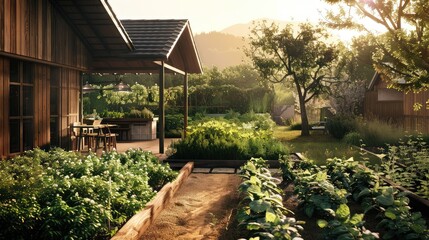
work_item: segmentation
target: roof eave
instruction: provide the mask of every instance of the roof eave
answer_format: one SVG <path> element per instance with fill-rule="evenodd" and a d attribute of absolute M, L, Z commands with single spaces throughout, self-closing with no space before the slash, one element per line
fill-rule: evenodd
<path fill-rule="evenodd" d="M 122 37 L 130 51 L 134 51 L 135 49 L 131 39 L 125 30 L 125 29 L 122 24 L 116 16 L 116 14 L 115 14 L 107 0 L 100 0 L 105 9 L 113 22 L 113 23 Z"/>

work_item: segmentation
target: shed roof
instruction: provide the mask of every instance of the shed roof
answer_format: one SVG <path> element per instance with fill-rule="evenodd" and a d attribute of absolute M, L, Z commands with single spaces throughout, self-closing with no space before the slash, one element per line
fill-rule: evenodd
<path fill-rule="evenodd" d="M 134 47 L 127 33 L 109 5 L 106 0 L 53 0 L 52 3 L 64 18 L 80 37 L 91 53 L 95 56 L 103 54 L 112 54 L 125 53 L 134 50 Z"/>
<path fill-rule="evenodd" d="M 96 57 L 94 68 L 103 71 L 115 68 L 119 71 L 129 69 L 133 69 L 136 73 L 140 70 L 148 71 L 159 68 L 158 61 L 162 61 L 178 70 L 190 73 L 202 73 L 202 68 L 201 63 L 188 20 L 184 19 L 176 20 L 177 19 L 161 20 L 120 20 L 134 45 L 135 50 L 128 53 L 117 55 L 113 58 L 108 56 Z"/>
<path fill-rule="evenodd" d="M 168 66 L 167 71 L 194 73 L 202 73 L 202 67 L 193 37 L 188 20 L 183 19 L 177 20 L 118 20 L 112 9 L 106 0 L 52 0 L 52 2 L 57 9 L 70 24 L 88 48 L 92 55 L 93 59 L 90 70 L 94 72 L 158 72 L 162 61 Z"/>

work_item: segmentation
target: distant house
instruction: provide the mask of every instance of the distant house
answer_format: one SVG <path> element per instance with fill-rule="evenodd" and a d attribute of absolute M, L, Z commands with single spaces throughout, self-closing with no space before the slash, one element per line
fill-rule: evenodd
<path fill-rule="evenodd" d="M 426 103 L 429 99 L 429 91 L 424 91 L 417 93 L 410 92 L 408 93 L 394 89 L 388 88 L 387 83 L 383 79 L 382 75 L 376 72 L 365 94 L 364 111 L 364 117 L 367 119 L 377 119 L 391 123 L 403 128 L 403 130 L 412 133 L 418 132 L 420 133 L 429 134 L 429 109 Z M 413 107 L 415 103 L 419 103 L 423 104 L 422 108 L 415 112 Z"/>
<path fill-rule="evenodd" d="M 122 22 L 118 20 L 106 0 L 0 0 L 0 154 L 2 159 L 36 147 L 60 146 L 68 149 L 70 142 L 70 125 L 74 122 L 82 120 L 82 73 L 139 73 L 144 72 L 159 73 L 160 94 L 163 94 L 164 73 L 177 73 L 184 76 L 184 86 L 187 90 L 187 73 L 201 73 L 202 69 L 188 20 L 130 20 Z M 160 101 L 160 126 L 164 126 L 164 103 Z M 160 138 L 160 153 L 164 149 L 163 144 L 164 138 L 163 127 L 161 127 Z M 187 107 L 185 106 L 185 116 L 187 116 Z"/>

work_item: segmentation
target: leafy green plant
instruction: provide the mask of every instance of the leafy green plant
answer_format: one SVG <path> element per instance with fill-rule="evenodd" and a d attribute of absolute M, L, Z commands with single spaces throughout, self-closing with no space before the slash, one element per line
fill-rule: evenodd
<path fill-rule="evenodd" d="M 333 136 L 338 139 L 342 139 L 347 133 L 351 132 L 356 129 L 356 124 L 354 120 L 348 117 L 338 116 L 334 116 L 336 117 L 329 118 L 327 122 L 326 123 L 326 127 L 329 133 Z"/>
<path fill-rule="evenodd" d="M 340 240 L 353 239 L 358 239 L 367 240 L 378 239 L 379 237 L 377 233 L 373 233 L 367 229 L 363 226 L 364 222 L 363 220 L 364 214 L 355 214 L 351 216 L 349 207 L 345 204 L 341 204 L 336 210 L 334 215 L 334 219 L 328 221 L 320 218 L 317 222 L 318 226 L 325 229 L 324 235 L 326 239 L 336 239 Z"/>
<path fill-rule="evenodd" d="M 241 202 L 242 208 L 240 208 L 239 213 L 237 217 L 240 224 L 246 227 L 247 230 L 251 231 L 252 236 L 258 236 L 262 239 L 300 239 L 299 230 L 302 230 L 301 222 L 297 222 L 294 218 L 286 217 L 290 211 L 284 207 L 282 202 L 281 191 L 277 186 L 279 180 L 272 177 L 265 161 L 261 158 L 257 159 L 253 158 L 240 168 L 240 175 L 243 181 L 239 188 L 240 191 L 244 193 L 244 197 Z"/>
<path fill-rule="evenodd" d="M 153 112 L 146 108 L 141 109 L 143 110 L 134 109 L 130 110 L 130 112 L 125 114 L 125 117 L 133 118 L 137 118 L 152 119 L 154 116 Z"/>
<path fill-rule="evenodd" d="M 343 137 L 343 141 L 348 144 L 358 146 L 360 146 L 362 137 L 361 136 L 359 132 L 357 132 L 353 131 L 348 133 Z"/>
<path fill-rule="evenodd" d="M 61 149 L 54 149 L 48 152 L 38 149 L 34 149 L 10 160 L 0 162 L 0 176 L 2 180 L 0 184 L 0 239 L 56 239 L 60 238 L 79 239 L 105 238 L 112 235 L 127 219 L 144 207 L 147 202 L 151 200 L 155 192 L 149 184 L 156 188 L 167 181 L 171 180 L 177 175 L 166 166 L 159 166 L 154 155 L 138 150 L 131 150 L 123 154 L 115 152 L 106 153 L 100 158 L 93 154 L 86 156 L 73 152 L 67 152 Z M 153 174 L 155 179 L 150 180 Z"/>
<path fill-rule="evenodd" d="M 382 219 L 377 226 L 377 228 L 385 230 L 387 232 L 383 235 L 383 239 L 429 239 L 429 232 L 425 221 L 420 212 L 410 212 L 409 201 L 404 192 L 399 192 L 391 187 L 382 187 L 378 189 L 374 189 L 374 205 L 369 209 L 376 208 L 380 212 L 378 217 Z"/>
<path fill-rule="evenodd" d="M 173 144 L 172 146 L 174 154 L 169 158 L 190 159 L 236 159 L 249 159 L 252 157 L 260 157 L 270 159 L 278 159 L 279 156 L 288 154 L 287 148 L 280 142 L 274 139 L 271 131 L 254 128 L 250 125 L 240 125 L 224 120 L 210 120 L 208 121 L 196 123 L 188 128 L 188 132 L 187 137 Z"/>
<path fill-rule="evenodd" d="M 347 196 L 350 194 L 344 189 L 336 188 L 328 179 L 327 171 L 320 170 L 312 174 L 309 170 L 299 172 L 294 183 L 295 183 L 294 193 L 298 195 L 298 199 L 300 200 L 299 205 L 304 211 L 307 216 L 311 217 L 315 214 L 326 217 L 332 217 L 332 210 L 337 209 L 339 205 L 347 203 Z"/>
<path fill-rule="evenodd" d="M 398 145 L 388 145 L 386 156 L 382 161 L 380 167 L 386 178 L 393 180 L 393 181 L 423 197 L 429 199 L 429 149 L 426 143 L 421 137 L 414 138 L 410 136 L 407 141 L 400 141 Z"/>

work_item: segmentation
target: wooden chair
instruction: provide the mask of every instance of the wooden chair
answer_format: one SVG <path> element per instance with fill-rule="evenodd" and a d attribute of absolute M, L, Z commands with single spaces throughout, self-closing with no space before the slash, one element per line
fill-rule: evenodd
<path fill-rule="evenodd" d="M 117 138 L 118 134 L 114 133 L 111 133 L 109 126 L 104 128 L 100 128 L 99 131 L 99 133 L 95 135 L 96 143 L 96 147 L 98 148 L 101 143 L 104 151 L 110 151 L 117 148 Z"/>

